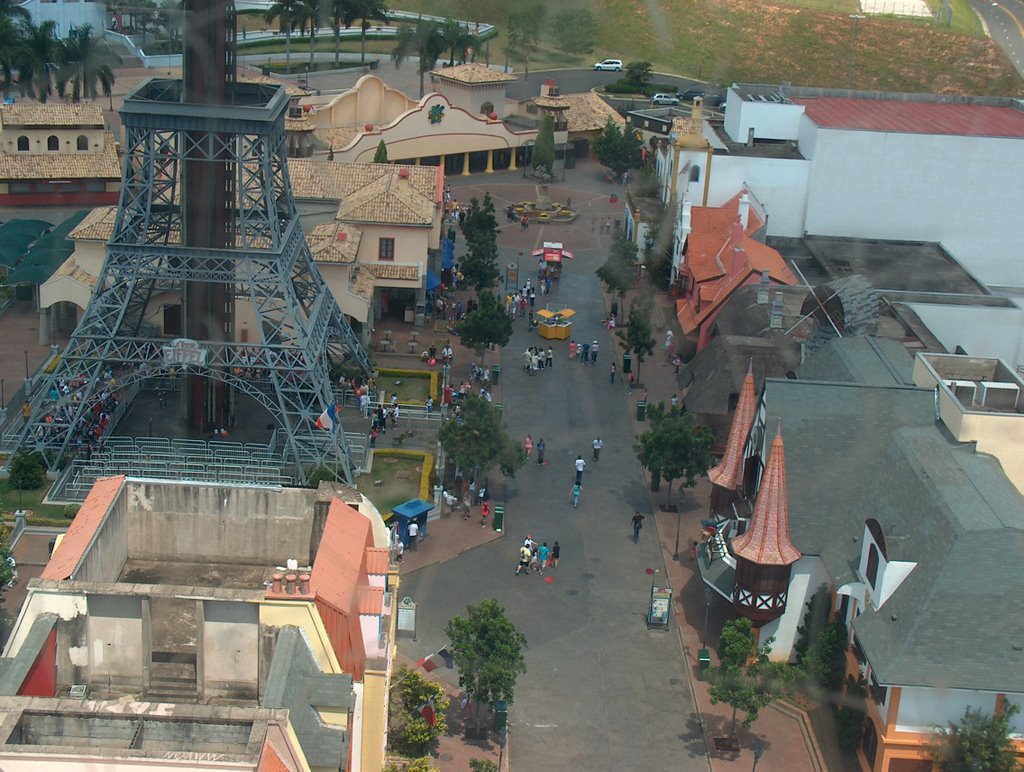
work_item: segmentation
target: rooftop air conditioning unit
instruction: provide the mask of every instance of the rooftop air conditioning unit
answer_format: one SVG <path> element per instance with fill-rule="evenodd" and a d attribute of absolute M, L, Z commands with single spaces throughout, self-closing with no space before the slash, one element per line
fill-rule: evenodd
<path fill-rule="evenodd" d="M 975 404 L 977 386 L 974 381 L 966 380 L 947 380 L 945 382 L 956 398 L 965 406 L 969 407 Z"/>
<path fill-rule="evenodd" d="M 1017 384 L 1005 382 L 980 382 L 979 403 L 986 408 L 997 410 L 1015 410 L 1019 399 L 1019 388 Z"/>

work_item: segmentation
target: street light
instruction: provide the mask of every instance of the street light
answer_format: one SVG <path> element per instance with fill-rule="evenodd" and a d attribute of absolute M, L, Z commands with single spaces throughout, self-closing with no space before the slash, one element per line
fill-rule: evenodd
<path fill-rule="evenodd" d="M 853 22 L 851 37 L 851 52 L 848 70 L 848 89 L 853 89 L 853 80 L 856 52 L 856 42 L 858 21 L 867 17 L 861 14 L 849 14 L 849 17 Z"/>
<path fill-rule="evenodd" d="M 704 624 L 702 649 L 707 647 L 707 638 L 710 606 L 714 596 L 714 592 L 709 586 L 705 584 L 703 589 L 706 603 Z"/>
<path fill-rule="evenodd" d="M 679 547 L 681 523 L 683 492 L 686 489 L 680 488 L 679 498 L 679 502 L 677 506 L 677 527 L 675 541 L 675 547 L 673 557 L 674 560 L 679 561 L 680 558 L 679 553 Z"/>
<path fill-rule="evenodd" d="M 755 771 L 759 760 L 763 754 L 764 747 L 761 738 L 755 738 L 754 745 L 754 760 L 752 770 L 752 772 Z"/>

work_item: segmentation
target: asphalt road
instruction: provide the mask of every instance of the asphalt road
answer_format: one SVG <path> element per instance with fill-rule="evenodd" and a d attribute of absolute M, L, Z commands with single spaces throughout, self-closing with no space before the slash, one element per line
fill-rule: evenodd
<path fill-rule="evenodd" d="M 400 641 L 402 653 L 416 659 L 447 644 L 442 630 L 450 618 L 483 599 L 496 597 L 529 644 L 526 654 L 528 672 L 520 678 L 511 712 L 510 750 L 514 769 L 617 771 L 644 766 L 651 769 L 708 770 L 705 752 L 676 629 L 648 631 L 643 620 L 652 579 L 644 569 L 664 567 L 650 518 L 638 544 L 632 543 L 629 522 L 635 508 L 651 513 L 641 470 L 631 447 L 633 432 L 629 414 L 635 397 L 627 397 L 620 379 L 610 384 L 611 336 L 599 323 L 606 313 L 602 291 L 593 272 L 607 250 L 607 238 L 596 233 L 593 223 L 604 219 L 608 195 L 595 181 L 592 190 L 563 191 L 584 213 L 576 225 L 505 229 L 500 237 L 503 261 L 514 261 L 537 240 L 557 237 L 573 249 L 576 259 L 567 264 L 554 294 L 543 301 L 570 303 L 575 310 L 574 338 L 600 341 L 598 364 L 589 367 L 567 360 L 567 341 L 554 341 L 554 368 L 529 378 L 522 370 L 521 351 L 538 340 L 518 319 L 511 343 L 502 352 L 502 400 L 511 435 L 521 442 L 527 433 L 546 442 L 548 465 L 527 464 L 504 488 L 506 531 L 503 538 L 403 578 L 402 592 L 418 602 L 418 642 Z M 514 576 L 518 548 L 527 533 L 539 541 L 562 544 L 561 566 L 547 575 Z M 501 210 L 507 201 L 532 197 L 532 187 L 516 182 L 513 174 L 500 180 L 452 181 L 460 201 L 486 183 Z M 579 510 L 569 504 L 577 453 L 588 460 Z M 597 433 L 605 444 L 599 462 L 593 463 L 589 446 Z M 533 260 L 522 258 L 520 282 L 531 274 Z M 434 671 L 454 683 L 455 671 Z"/>
<path fill-rule="evenodd" d="M 989 34 L 1006 54 L 1020 76 L 1024 79 L 1024 3 L 1019 0 L 999 0 L 995 2 L 988 0 L 971 0 L 971 5 L 981 16 L 989 30 Z"/>
<path fill-rule="evenodd" d="M 508 84 L 507 93 L 509 98 L 520 100 L 539 95 L 545 79 L 554 78 L 559 89 L 564 93 L 577 93 L 589 90 L 595 87 L 615 82 L 623 76 L 622 72 L 598 71 L 587 69 L 568 69 L 560 70 L 531 71 L 528 76 L 521 74 L 519 80 Z M 651 82 L 675 85 L 680 91 L 705 85 L 698 81 L 670 75 L 654 74 Z"/>

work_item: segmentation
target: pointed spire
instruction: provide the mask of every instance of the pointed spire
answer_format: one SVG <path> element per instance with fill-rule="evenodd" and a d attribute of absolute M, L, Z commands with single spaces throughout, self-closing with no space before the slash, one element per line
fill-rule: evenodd
<path fill-rule="evenodd" d="M 749 528 L 746 532 L 732 541 L 733 552 L 738 557 L 759 565 L 790 565 L 800 558 L 801 554 L 790 541 L 784 451 L 780 422 L 779 428 L 770 450 L 757 495 Z"/>
<path fill-rule="evenodd" d="M 730 490 L 736 490 L 742 482 L 743 453 L 756 410 L 755 385 L 751 359 L 734 414 L 724 454 L 720 463 L 708 472 L 709 480 L 716 486 Z"/>

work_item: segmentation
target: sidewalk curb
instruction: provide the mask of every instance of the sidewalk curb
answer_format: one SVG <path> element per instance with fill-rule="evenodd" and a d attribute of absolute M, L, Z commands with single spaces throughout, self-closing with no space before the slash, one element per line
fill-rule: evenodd
<path fill-rule="evenodd" d="M 409 576 L 426 568 L 432 566 L 452 560 L 481 547 L 492 543 L 499 540 L 505 536 L 505 531 L 501 531 L 497 537 L 471 546 L 461 550 L 449 556 L 439 557 L 414 569 L 407 571 L 401 572 L 400 576 Z"/>
<path fill-rule="evenodd" d="M 828 767 L 823 757 L 807 712 L 785 699 L 781 699 L 770 703 L 768 707 L 792 719 L 798 723 L 809 756 L 816 772 L 828 772 Z"/>

